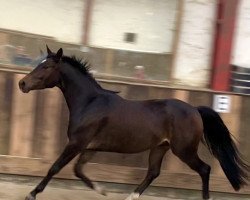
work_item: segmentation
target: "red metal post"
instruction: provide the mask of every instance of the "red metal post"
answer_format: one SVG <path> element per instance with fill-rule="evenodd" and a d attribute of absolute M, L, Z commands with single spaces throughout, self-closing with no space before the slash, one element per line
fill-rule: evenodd
<path fill-rule="evenodd" d="M 213 70 L 211 84 L 211 89 L 219 91 L 229 91 L 230 72 L 231 70 L 230 66 L 231 54 L 235 24 L 237 12 L 237 8 L 240 0 L 218 0 L 217 15 L 217 20 L 215 36 L 214 53 L 212 63 L 212 68 Z"/>

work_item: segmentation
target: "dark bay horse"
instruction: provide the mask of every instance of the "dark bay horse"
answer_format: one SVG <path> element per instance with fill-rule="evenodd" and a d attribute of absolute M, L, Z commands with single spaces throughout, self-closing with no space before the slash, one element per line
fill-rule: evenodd
<path fill-rule="evenodd" d="M 83 174 L 82 169 L 83 165 L 91 158 L 96 151 L 100 151 L 124 153 L 137 153 L 150 149 L 148 172 L 144 180 L 126 200 L 137 199 L 150 184 L 160 173 L 161 163 L 166 152 L 171 149 L 173 153 L 191 168 L 199 174 L 202 180 L 202 191 L 203 199 L 209 199 L 209 184 L 210 166 L 200 159 L 197 153 L 199 142 L 204 139 L 210 151 L 218 160 L 226 176 L 235 190 L 239 190 L 243 185 L 247 184 L 249 166 L 242 160 L 227 128 L 218 114 L 208 107 L 194 107 L 186 103 L 176 99 L 134 101 L 123 99 L 114 92 L 102 88 L 89 73 L 88 64 L 73 57 L 64 56 L 61 48 L 55 54 L 47 47 L 47 58 L 40 63 L 36 68 L 22 79 L 19 83 L 20 88 L 25 94 L 32 90 L 51 88 L 56 86 L 60 88 L 66 100 L 70 114 L 68 130 L 68 136 L 69 142 L 62 153 L 49 170 L 47 174 L 37 186 L 26 198 L 26 200 L 35 200 L 37 194 L 42 192 L 48 183 L 52 178 L 57 173 L 74 158 L 79 154 L 79 158 L 75 165 L 74 170 L 75 175 L 79 178 L 89 187 L 104 195 L 104 190 L 93 182 Z"/>

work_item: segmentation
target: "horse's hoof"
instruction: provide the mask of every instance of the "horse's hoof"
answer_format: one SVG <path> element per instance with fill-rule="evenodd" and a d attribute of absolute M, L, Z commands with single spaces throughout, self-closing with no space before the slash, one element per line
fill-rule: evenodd
<path fill-rule="evenodd" d="M 138 193 L 133 193 L 129 195 L 125 200 L 132 200 L 139 199 L 140 194 Z"/>
<path fill-rule="evenodd" d="M 26 200 L 35 200 L 37 198 L 33 197 L 30 193 L 25 199 Z"/>
<path fill-rule="evenodd" d="M 99 186 L 98 184 L 94 184 L 94 190 L 98 193 L 104 196 L 107 196 L 107 194 L 103 187 Z"/>

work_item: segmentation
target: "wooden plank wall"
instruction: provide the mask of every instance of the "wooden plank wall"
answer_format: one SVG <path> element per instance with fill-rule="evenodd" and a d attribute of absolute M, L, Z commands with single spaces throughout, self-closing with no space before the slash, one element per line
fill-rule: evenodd
<path fill-rule="evenodd" d="M 17 74 L 5 72 L 0 72 L 0 88 L 2 92 L 0 95 L 0 124 L 1 128 L 0 135 L 0 173 L 5 173 L 42 176 L 45 175 L 51 164 L 62 150 L 67 140 L 66 134 L 67 130 L 68 111 L 64 100 L 59 90 L 55 88 L 53 89 L 31 92 L 28 94 L 24 94 L 19 91 L 17 82 L 24 76 L 21 74 Z M 122 183 L 139 183 L 142 179 L 146 172 L 148 160 L 148 152 L 133 155 L 99 152 L 86 167 L 86 172 L 93 180 L 100 181 L 106 181 Z M 150 86 L 136 85 L 132 85 L 124 83 L 100 81 L 104 88 L 120 91 L 121 96 L 130 99 L 177 98 L 190 103 L 195 106 L 202 105 L 212 106 L 213 96 L 212 92 L 184 90 Z M 250 140 L 250 135 L 248 132 L 250 124 L 248 121 L 250 114 L 250 97 L 231 94 L 232 102 L 232 109 L 230 113 L 220 115 L 239 142 L 239 147 L 246 160 L 250 161 L 250 148 L 248 144 Z M 161 175 L 152 185 L 167 187 L 174 187 L 194 189 L 201 189 L 201 184 L 200 177 L 191 170 L 170 152 L 164 158 Z M 211 190 L 226 192 L 234 192 L 225 177 L 217 161 L 212 157 L 204 146 L 200 145 L 199 153 L 204 161 L 212 165 Z M 74 178 L 72 171 L 72 163 L 61 172 L 57 177 Z M 250 187 L 246 187 L 240 192 L 250 194 Z"/>

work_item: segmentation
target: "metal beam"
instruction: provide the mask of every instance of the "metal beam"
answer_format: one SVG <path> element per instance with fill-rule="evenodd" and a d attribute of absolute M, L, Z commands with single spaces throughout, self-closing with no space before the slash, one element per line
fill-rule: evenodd
<path fill-rule="evenodd" d="M 237 8 L 240 0 L 218 0 L 217 13 L 217 17 L 215 34 L 214 47 L 214 52 L 212 62 L 212 72 L 211 89 L 218 91 L 229 91 L 229 84 L 231 73 L 230 74 L 231 69 L 230 67 L 231 55 L 233 39 L 235 28 L 235 23 L 237 15 Z"/>

